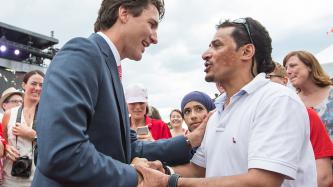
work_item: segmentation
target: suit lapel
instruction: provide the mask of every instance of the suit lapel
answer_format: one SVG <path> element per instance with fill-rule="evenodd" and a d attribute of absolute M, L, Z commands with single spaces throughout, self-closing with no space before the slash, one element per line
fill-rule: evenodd
<path fill-rule="evenodd" d="M 130 142 L 130 138 L 128 135 L 129 121 L 128 121 L 126 105 L 125 99 L 124 97 L 122 84 L 118 74 L 118 71 L 115 58 L 109 46 L 105 40 L 100 36 L 97 34 L 93 34 L 89 37 L 94 41 L 95 41 L 104 55 L 106 64 L 110 72 L 114 85 L 114 89 L 116 96 L 117 101 L 118 99 L 118 107 L 120 110 L 120 115 L 118 115 L 122 118 L 120 120 L 122 132 L 123 137 L 122 138 L 123 147 L 126 160 L 128 164 L 130 160 L 130 150 L 129 146 Z"/>

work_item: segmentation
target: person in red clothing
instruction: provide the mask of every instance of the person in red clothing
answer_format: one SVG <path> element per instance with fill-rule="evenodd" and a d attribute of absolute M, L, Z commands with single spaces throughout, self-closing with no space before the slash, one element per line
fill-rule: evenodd
<path fill-rule="evenodd" d="M 329 187 L 329 186 L 333 187 L 332 167 L 333 147 L 333 143 L 332 143 L 324 125 L 317 113 L 311 108 L 307 108 L 310 122 L 310 139 L 313 149 L 316 161 L 317 179 L 318 187 Z M 266 75 L 266 78 L 268 78 L 272 81 L 286 86 L 288 81 L 287 77 L 287 73 L 284 67 L 277 63 L 276 62 L 276 67 L 272 73 Z"/>
<path fill-rule="evenodd" d="M 136 131 L 138 128 L 146 126 L 149 130 L 148 134 L 137 134 L 139 140 L 145 140 L 152 141 L 156 140 L 161 139 L 171 138 L 171 134 L 167 124 L 160 120 L 150 118 L 147 114 L 148 112 L 148 98 L 147 89 L 143 87 L 143 86 L 139 84 L 128 86 L 125 91 L 125 95 L 126 101 L 128 105 L 128 109 L 130 116 L 130 124 L 132 129 Z"/>
<path fill-rule="evenodd" d="M 316 161 L 318 187 L 330 186 L 332 187 L 333 186 L 332 179 L 333 181 L 332 174 L 332 167 L 331 163 L 333 155 L 333 144 L 330 139 L 323 123 L 318 115 L 313 109 L 309 108 L 308 107 L 308 111 L 310 123 L 310 138 L 312 145 Z"/>
<path fill-rule="evenodd" d="M 4 149 L 6 145 L 6 141 L 3 135 L 2 128 L 2 124 L 0 121 L 0 143 L 1 141 L 0 146 L 0 156 L 1 158 L 4 154 L 4 150 L 6 149 Z"/>

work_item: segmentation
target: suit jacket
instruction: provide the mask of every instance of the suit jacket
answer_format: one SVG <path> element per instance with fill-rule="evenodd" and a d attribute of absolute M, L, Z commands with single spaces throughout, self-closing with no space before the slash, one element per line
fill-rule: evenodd
<path fill-rule="evenodd" d="M 73 187 L 77 186 L 86 187 L 122 186 L 126 187 L 137 186 L 137 175 L 135 169 L 129 164 L 134 156 L 146 157 L 150 160 L 161 160 L 173 164 L 186 163 L 189 159 L 189 151 L 184 136 L 150 143 L 137 141 L 135 132 L 130 130 L 127 106 L 124 97 L 122 85 L 117 72 L 116 62 L 110 48 L 104 39 L 97 34 L 93 34 L 88 38 L 76 38 L 69 41 L 58 53 L 53 60 L 47 71 L 43 86 L 41 98 L 37 115 L 36 128 L 38 136 L 38 151 L 37 166 L 32 186 L 37 187 L 53 187 L 64 186 Z"/>

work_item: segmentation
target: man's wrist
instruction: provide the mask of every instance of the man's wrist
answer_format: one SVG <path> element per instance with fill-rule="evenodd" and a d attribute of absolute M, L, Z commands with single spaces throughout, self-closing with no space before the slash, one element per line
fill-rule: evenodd
<path fill-rule="evenodd" d="M 178 181 L 178 180 L 180 177 L 180 175 L 173 173 L 175 174 L 170 175 L 168 182 L 168 187 L 177 187 Z"/>

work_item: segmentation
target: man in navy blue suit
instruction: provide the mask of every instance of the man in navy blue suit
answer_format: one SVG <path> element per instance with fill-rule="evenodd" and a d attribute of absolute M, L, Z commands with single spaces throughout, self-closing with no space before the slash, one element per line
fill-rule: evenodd
<path fill-rule="evenodd" d="M 128 115 L 121 82 L 121 71 L 120 60 L 127 58 L 137 61 L 141 59 L 145 48 L 152 44 L 157 44 L 157 32 L 158 25 L 164 14 L 164 0 L 103 0 L 100 8 L 95 26 L 95 33 L 88 38 L 75 38 L 66 43 L 53 60 L 47 71 L 44 83 L 38 112 L 36 125 L 38 137 L 38 151 L 37 166 L 32 187 L 56 187 L 65 186 L 96 187 L 117 186 L 132 187 L 140 183 L 140 178 L 134 167 L 129 164 L 134 157 L 144 157 L 150 160 L 159 160 L 172 164 L 180 164 L 188 161 L 191 147 L 196 147 L 200 145 L 204 131 L 204 127 L 186 137 L 182 136 L 167 140 L 157 141 L 152 143 L 136 141 L 136 133 L 130 130 Z"/>

